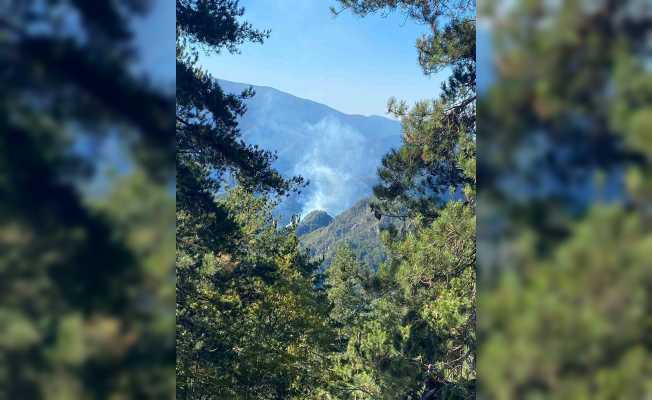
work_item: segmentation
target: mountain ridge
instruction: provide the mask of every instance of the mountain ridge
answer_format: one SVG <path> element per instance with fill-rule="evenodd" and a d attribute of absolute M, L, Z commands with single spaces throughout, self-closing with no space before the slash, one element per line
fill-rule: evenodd
<path fill-rule="evenodd" d="M 243 140 L 266 150 L 275 151 L 278 157 L 273 166 L 285 177 L 300 175 L 311 183 L 300 192 L 284 199 L 275 210 L 275 216 L 283 224 L 288 224 L 294 214 L 304 216 L 311 210 L 320 209 L 327 211 L 330 215 L 337 215 L 349 209 L 359 200 L 371 196 L 373 187 L 378 181 L 376 172 L 384 155 L 401 144 L 401 127 L 398 121 L 376 115 L 368 116 L 343 113 L 329 106 L 293 95 L 269 86 L 252 85 L 224 80 L 218 80 L 223 90 L 229 93 L 239 93 L 252 86 L 257 94 L 245 101 L 248 110 L 238 121 Z"/>
<path fill-rule="evenodd" d="M 248 84 L 248 83 L 232 81 L 223 79 L 218 79 L 218 82 L 223 89 L 230 89 L 224 91 L 228 93 L 239 93 L 232 89 L 237 88 L 241 91 L 250 87 L 257 93 L 257 89 L 262 89 L 266 91 L 271 91 L 286 95 L 301 101 L 313 103 L 315 105 L 327 108 L 332 111 L 352 117 L 367 118 L 374 118 L 391 121 L 398 122 L 397 120 L 376 114 L 367 115 L 355 113 L 348 113 L 344 111 L 336 109 L 335 107 L 307 98 L 292 94 L 286 91 L 266 85 Z"/>

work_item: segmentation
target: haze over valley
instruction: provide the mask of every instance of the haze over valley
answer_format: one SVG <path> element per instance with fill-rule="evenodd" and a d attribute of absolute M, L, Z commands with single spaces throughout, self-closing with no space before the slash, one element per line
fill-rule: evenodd
<path fill-rule="evenodd" d="M 274 166 L 285 176 L 301 175 L 311 183 L 301 193 L 284 200 L 277 210 L 277 216 L 285 223 L 295 214 L 303 216 L 314 210 L 323 210 L 334 217 L 353 206 L 357 201 L 370 196 L 373 185 L 378 181 L 376 171 L 384 154 L 391 149 L 399 146 L 401 139 L 401 127 L 398 121 L 379 116 L 350 115 L 313 101 L 300 98 L 273 88 L 219 80 L 223 90 L 228 93 L 239 93 L 251 86 L 256 92 L 255 96 L 247 100 L 247 111 L 241 119 L 239 127 L 246 142 L 277 152 L 278 158 Z"/>

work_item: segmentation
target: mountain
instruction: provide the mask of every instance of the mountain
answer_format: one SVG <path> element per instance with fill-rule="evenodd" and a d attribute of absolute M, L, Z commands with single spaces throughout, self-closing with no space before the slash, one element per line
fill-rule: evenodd
<path fill-rule="evenodd" d="M 314 231 L 321 228 L 325 227 L 331 223 L 334 219 L 328 213 L 322 210 L 316 210 L 307 214 L 300 222 L 297 227 L 296 232 L 298 236 L 304 235 Z"/>
<path fill-rule="evenodd" d="M 344 212 L 338 215 L 327 225 L 308 233 L 299 236 L 302 246 L 309 250 L 309 254 L 315 258 L 324 257 L 323 268 L 328 268 L 339 246 L 347 243 L 360 260 L 375 268 L 385 260 L 385 252 L 380 237 L 380 229 L 392 223 L 384 218 L 380 220 L 376 219 L 369 207 L 369 199 L 363 199 Z"/>
<path fill-rule="evenodd" d="M 378 116 L 366 116 L 346 114 L 322 104 L 295 96 L 269 87 L 253 86 L 256 95 L 246 101 L 247 111 L 240 121 L 240 129 L 245 141 L 267 150 L 277 151 L 278 158 L 274 166 L 285 176 L 301 175 L 311 182 L 299 195 L 294 195 L 284 200 L 276 210 L 276 215 L 282 223 L 287 223 L 294 214 L 303 215 L 312 210 L 323 210 L 332 215 L 341 213 L 363 198 L 370 196 L 372 187 L 377 181 L 376 171 L 384 154 L 401 144 L 401 127 L 398 121 Z M 238 93 L 253 85 L 220 80 L 220 84 L 225 92 Z"/>

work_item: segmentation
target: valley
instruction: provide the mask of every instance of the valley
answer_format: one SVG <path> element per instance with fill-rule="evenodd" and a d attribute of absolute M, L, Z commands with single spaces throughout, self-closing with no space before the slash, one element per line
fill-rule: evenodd
<path fill-rule="evenodd" d="M 278 157 L 274 164 L 275 168 L 285 176 L 301 175 L 310 182 L 300 193 L 283 199 L 275 210 L 275 217 L 285 226 L 295 215 L 302 217 L 296 232 L 303 246 L 316 261 L 323 258 L 322 269 L 328 268 L 338 248 L 345 244 L 363 261 L 375 269 L 386 258 L 380 238 L 380 227 L 390 222 L 376 219 L 368 207 L 373 185 L 378 182 L 376 170 L 382 158 L 390 149 L 398 147 L 401 143 L 400 122 L 385 117 L 354 115 L 343 113 L 325 105 L 309 100 L 300 98 L 273 88 L 219 80 L 220 84 L 226 93 L 239 93 L 251 86 L 257 94 L 246 101 L 247 111 L 240 120 L 241 134 L 246 141 L 265 149 L 276 149 Z"/>

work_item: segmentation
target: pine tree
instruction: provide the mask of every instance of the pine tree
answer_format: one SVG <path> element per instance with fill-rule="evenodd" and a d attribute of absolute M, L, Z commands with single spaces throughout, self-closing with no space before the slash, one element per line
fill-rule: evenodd
<path fill-rule="evenodd" d="M 191 288 L 192 292 L 177 293 L 177 298 L 184 297 L 177 307 L 177 394 L 179 398 L 245 399 L 254 396 L 258 398 L 300 398 L 308 395 L 321 386 L 323 360 L 320 355 L 331 338 L 326 323 L 327 303 L 320 291 L 314 289 L 314 272 L 317 267 L 300 249 L 293 226 L 279 230 L 271 214 L 274 205 L 264 197 L 257 197 L 238 187 L 217 202 L 238 227 L 239 239 L 230 244 L 232 251 L 195 253 L 196 248 L 185 241 L 177 253 L 177 275 L 188 276 L 184 290 Z M 180 217 L 176 224 L 184 226 L 190 220 Z"/>
<path fill-rule="evenodd" d="M 466 175 L 463 170 L 475 161 L 475 95 L 476 77 L 475 42 L 475 2 L 467 0 L 387 1 L 379 0 L 339 0 L 342 8 L 338 13 L 348 9 L 357 14 L 364 15 L 373 12 L 402 12 L 417 22 L 429 26 L 432 31 L 417 40 L 416 45 L 420 67 L 427 76 L 444 71 L 450 71 L 449 80 L 442 85 L 442 92 L 438 99 L 421 101 L 410 108 L 405 102 L 390 99 L 388 110 L 402 121 L 403 137 L 402 146 L 386 155 L 378 172 L 382 182 L 373 189 L 377 199 L 372 207 L 378 216 L 382 215 L 406 217 L 419 213 L 425 216 L 436 216 L 437 210 L 452 196 L 451 191 L 462 190 L 465 185 L 475 186 L 475 174 Z"/>
<path fill-rule="evenodd" d="M 217 54 L 223 51 L 235 52 L 244 41 L 262 42 L 268 33 L 255 30 L 249 24 L 238 21 L 244 11 L 237 2 L 228 0 L 203 1 L 177 0 L 177 7 L 177 314 L 177 397 L 185 399 L 282 399 L 305 398 L 318 392 L 323 385 L 325 359 L 322 354 L 332 337 L 326 323 L 328 310 L 321 290 L 316 288 L 317 268 L 299 248 L 294 225 L 280 229 L 272 217 L 273 196 L 281 196 L 299 188 L 303 180 L 297 177 L 287 180 L 271 167 L 275 157 L 273 153 L 247 144 L 240 137 L 237 120 L 245 111 L 244 100 L 254 94 L 250 90 L 238 95 L 224 93 L 217 82 L 196 63 L 200 51 Z"/>
<path fill-rule="evenodd" d="M 490 16 L 495 23 L 496 82 L 480 103 L 481 127 L 492 135 L 482 137 L 478 174 L 482 183 L 480 203 L 491 220 L 480 220 L 482 280 L 479 304 L 481 342 L 478 365 L 484 397 L 500 399 L 524 398 L 593 399 L 644 398 L 651 395 L 649 377 L 652 352 L 645 327 L 650 323 L 650 263 L 641 255 L 650 252 L 649 206 L 650 107 L 652 75 L 647 67 L 650 46 L 639 39 L 650 34 L 652 17 L 640 1 L 606 1 L 588 3 L 569 1 L 550 6 L 542 2 L 516 2 Z"/>
<path fill-rule="evenodd" d="M 339 358 L 338 375 L 352 399 L 431 399 L 438 398 L 463 399 L 475 396 L 476 310 L 475 249 L 475 10 L 473 1 L 355 1 L 341 0 L 341 12 L 348 8 L 360 15 L 379 11 L 390 12 L 399 10 L 432 28 L 431 33 L 417 40 L 420 66 L 427 75 L 446 69 L 452 71 L 449 79 L 442 87 L 442 94 L 435 100 L 419 102 L 413 106 L 390 99 L 389 110 L 402 120 L 403 145 L 384 158 L 379 174 L 382 183 L 373 189 L 377 200 L 371 205 L 376 215 L 407 220 L 409 229 L 398 232 L 390 230 L 384 234 L 389 259 L 370 280 L 375 288 L 364 320 L 352 328 L 346 349 Z M 355 261 L 348 260 L 348 270 L 357 270 Z M 331 287 L 328 294 L 332 299 L 337 292 Z M 346 301 L 351 306 L 362 300 Z"/>
<path fill-rule="evenodd" d="M 32 399 L 53 398 L 64 399 L 133 397 L 144 398 L 172 398 L 174 347 L 168 295 L 151 289 L 147 281 L 171 272 L 172 261 L 163 246 L 170 246 L 170 220 L 154 214 L 154 210 L 172 215 L 172 202 L 163 185 L 169 183 L 174 145 L 171 114 L 174 100 L 133 71 L 136 60 L 130 25 L 132 18 L 147 12 L 146 1 L 117 1 L 92 4 L 79 1 L 8 1 L 1 4 L 0 35 L 2 65 L 0 113 L 0 274 L 2 285 L 0 304 L 0 398 Z M 133 192 L 139 192 L 140 200 L 151 209 L 134 206 L 116 211 L 117 204 L 89 198 L 85 191 L 93 179 L 99 176 L 96 159 L 75 149 L 83 141 L 102 141 L 111 135 L 121 144 L 131 144 L 124 156 L 133 162 L 133 177 L 107 183 L 108 197 L 133 201 Z M 154 230 L 162 237 L 152 237 Z"/>

